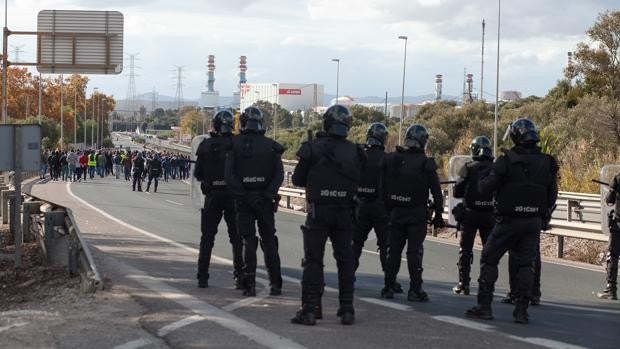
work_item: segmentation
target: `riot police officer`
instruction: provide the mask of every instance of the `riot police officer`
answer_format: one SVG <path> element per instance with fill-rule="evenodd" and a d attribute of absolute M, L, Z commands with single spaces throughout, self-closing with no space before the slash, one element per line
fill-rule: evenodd
<path fill-rule="evenodd" d="M 389 244 L 384 288 L 382 292 L 382 296 L 389 299 L 394 297 L 394 286 L 400 265 L 403 248 L 407 243 L 407 256 L 410 285 L 407 299 L 410 301 L 427 302 L 429 298 L 422 288 L 422 275 L 423 243 L 427 234 L 428 206 L 429 190 L 432 195 L 434 216 L 431 223 L 436 227 L 441 227 L 445 224 L 442 217 L 443 207 L 443 197 L 437 172 L 437 165 L 433 158 L 425 156 L 425 147 L 429 136 L 425 127 L 415 123 L 407 129 L 405 139 L 405 147 L 397 147 L 395 152 L 387 156 L 382 169 L 382 192 L 389 211 Z"/>
<path fill-rule="evenodd" d="M 360 166 L 365 157 L 362 149 L 346 139 L 352 118 L 347 107 L 340 105 L 335 105 L 328 108 L 323 116 L 323 133 L 318 134 L 316 139 L 303 143 L 297 153 L 299 161 L 292 176 L 293 184 L 300 187 L 305 187 L 308 204 L 308 212 L 305 225 L 301 227 L 303 235 L 304 249 L 301 308 L 290 321 L 297 324 L 316 325 L 315 311 L 320 303 L 323 285 L 323 260 L 326 241 L 329 237 L 333 247 L 338 269 L 339 291 L 339 308 L 337 314 L 344 325 L 354 324 L 353 285 L 352 221 L 353 209 L 360 176 Z"/>
<path fill-rule="evenodd" d="M 459 283 L 452 289 L 455 294 L 470 295 L 470 272 L 473 261 L 473 246 L 477 230 L 479 231 L 482 244 L 486 242 L 487 238 L 495 223 L 495 218 L 493 212 L 493 193 L 487 193 L 483 194 L 478 191 L 478 180 L 481 173 L 486 173 L 491 167 L 493 160 L 491 142 L 487 137 L 479 136 L 473 139 L 470 145 L 471 154 L 473 161 L 466 163 L 461 169 L 459 175 L 460 179 L 454 187 L 454 198 L 463 198 L 463 202 L 455 207 L 454 212 L 460 227 L 460 241 L 459 260 L 457 264 L 459 271 Z"/>
<path fill-rule="evenodd" d="M 606 257 L 606 272 L 607 286 L 601 293 L 597 293 L 598 298 L 617 300 L 617 287 L 618 265 L 618 260 L 620 256 L 620 174 L 617 174 L 610 184 L 610 190 L 606 195 L 605 200 L 608 205 L 615 205 L 613 215 L 609 216 L 610 221 L 609 224 L 610 230 L 608 251 Z"/>
<path fill-rule="evenodd" d="M 212 118 L 212 130 L 209 134 L 209 138 L 202 140 L 196 152 L 196 166 L 194 172 L 195 178 L 201 182 L 201 189 L 205 197 L 204 206 L 201 212 L 201 235 L 200 250 L 198 260 L 198 287 L 203 288 L 208 287 L 210 258 L 214 244 L 214 240 L 220 222 L 223 217 L 227 225 L 229 240 L 232 246 L 235 287 L 240 290 L 242 286 L 242 270 L 243 264 L 241 239 L 237 232 L 237 227 L 235 217 L 235 208 L 232 194 L 226 184 L 225 177 L 225 169 L 226 151 L 232 147 L 233 115 L 230 111 L 220 111 Z"/>
<path fill-rule="evenodd" d="M 257 224 L 270 282 L 270 295 L 281 295 L 282 282 L 274 217 L 278 204 L 278 190 L 284 178 L 281 156 L 284 150 L 280 144 L 264 136 L 263 115 L 257 107 L 247 107 L 240 116 L 241 133 L 232 139 L 232 146 L 226 157 L 225 179 L 227 184 L 235 196 L 236 217 L 239 234 L 242 240 L 243 254 L 243 295 L 248 296 L 255 296 L 256 253 L 259 241 L 256 235 L 256 224 Z"/>
<path fill-rule="evenodd" d="M 147 185 L 146 192 L 149 192 L 152 180 L 154 180 L 154 192 L 157 192 L 158 184 L 159 177 L 161 176 L 162 168 L 161 160 L 158 153 L 153 156 L 153 158 L 148 161 L 147 171 L 148 173 L 148 180 Z"/>
<path fill-rule="evenodd" d="M 145 161 L 140 152 L 137 152 L 133 161 L 132 167 L 133 177 L 132 188 L 134 192 L 136 189 L 136 183 L 140 193 L 142 190 L 142 175 L 144 171 L 145 167 Z"/>
<path fill-rule="evenodd" d="M 498 275 L 498 264 L 502 256 L 509 250 L 516 254 L 518 267 L 516 304 L 513 313 L 513 318 L 516 323 L 528 323 L 527 310 L 531 296 L 534 273 L 534 264 L 539 243 L 540 231 L 550 217 L 550 213 L 557 199 L 557 180 L 558 166 L 556 161 L 552 156 L 542 153 L 537 144 L 540 140 L 536 126 L 530 119 L 520 118 L 510 124 L 508 132 L 515 146 L 508 150 L 502 150 L 504 154 L 497 158 L 487 175 L 482 177 L 479 182 L 480 193 L 495 191 L 495 204 L 496 224 L 482 250 L 477 305 L 466 312 L 466 316 L 481 319 L 493 319 L 491 305 L 494 288 Z"/>
<path fill-rule="evenodd" d="M 354 273 L 359 268 L 359 261 L 365 241 L 367 240 L 369 233 L 373 228 L 376 236 L 381 268 L 384 273 L 386 269 L 388 230 L 388 217 L 384 202 L 379 194 L 379 188 L 382 162 L 385 156 L 385 144 L 388 133 L 387 128 L 381 123 L 372 123 L 368 128 L 366 134 L 366 143 L 363 148 L 366 155 L 366 160 L 362 164 L 360 184 L 357 189 L 357 203 L 353 234 Z M 395 283 L 396 292 L 402 293 L 402 289 L 398 283 Z"/>

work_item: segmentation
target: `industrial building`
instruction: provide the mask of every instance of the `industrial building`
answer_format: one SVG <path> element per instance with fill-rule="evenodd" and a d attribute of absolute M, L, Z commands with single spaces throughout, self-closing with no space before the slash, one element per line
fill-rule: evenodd
<path fill-rule="evenodd" d="M 290 111 L 301 110 L 312 110 L 318 106 L 323 106 L 324 92 L 324 85 L 313 83 L 308 84 L 290 83 L 246 83 L 241 85 L 240 90 L 240 109 L 242 110 L 259 101 L 267 101 L 271 103 L 276 103 L 285 109 Z"/>

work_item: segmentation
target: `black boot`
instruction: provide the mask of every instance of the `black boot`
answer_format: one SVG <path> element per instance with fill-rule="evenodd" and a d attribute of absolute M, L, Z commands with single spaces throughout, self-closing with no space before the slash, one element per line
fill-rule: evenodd
<path fill-rule="evenodd" d="M 429 302 L 428 294 L 424 291 L 423 291 L 421 287 L 419 287 L 416 289 L 411 288 L 410 291 L 409 289 L 407 300 L 413 302 Z"/>
<path fill-rule="evenodd" d="M 529 316 L 527 312 L 527 308 L 529 303 L 529 299 L 521 298 L 523 299 L 519 299 L 516 303 L 515 309 L 513 311 L 513 319 L 515 323 L 523 324 L 527 324 L 529 320 Z"/>
<path fill-rule="evenodd" d="M 271 282 L 270 295 L 273 296 L 278 296 L 282 294 L 282 281 L 281 276 L 279 279 L 274 282 Z"/>
<path fill-rule="evenodd" d="M 394 286 L 390 285 L 386 285 L 381 291 L 381 297 L 387 299 L 393 299 L 394 297 Z"/>
<path fill-rule="evenodd" d="M 234 288 L 238 290 L 243 289 L 243 279 L 240 275 L 242 274 L 240 273 L 235 273 L 233 279 L 234 277 Z"/>
<path fill-rule="evenodd" d="M 470 294 L 470 290 L 469 283 L 465 283 L 462 281 L 452 288 L 454 294 L 459 294 L 468 295 Z"/>
<path fill-rule="evenodd" d="M 296 314 L 292 319 L 291 317 L 291 323 L 295 324 L 299 324 L 303 325 L 310 326 L 316 325 L 316 320 L 314 312 L 314 306 L 304 305 Z"/>
<path fill-rule="evenodd" d="M 393 289 L 394 293 L 399 294 L 405 293 L 401 285 L 398 281 L 396 281 L 393 286 Z"/>
<path fill-rule="evenodd" d="M 351 325 L 355 322 L 354 309 L 352 304 L 341 304 L 337 312 L 337 316 L 341 318 L 341 324 L 346 325 Z"/>
<path fill-rule="evenodd" d="M 489 295 L 481 295 L 480 290 L 477 296 L 478 304 L 475 306 L 469 309 L 465 312 L 465 316 L 469 318 L 481 319 L 488 320 L 492 320 L 493 318 L 491 305 L 492 299 L 492 293 Z"/>
<path fill-rule="evenodd" d="M 502 298 L 500 302 L 506 304 L 514 304 L 516 300 L 514 294 L 513 296 L 512 292 L 508 292 L 506 296 L 503 298 Z"/>
<path fill-rule="evenodd" d="M 198 278 L 198 288 L 208 288 L 208 277 L 209 279 L 208 273 L 205 277 L 205 275 L 199 275 Z"/>
<path fill-rule="evenodd" d="M 243 296 L 250 297 L 254 297 L 256 296 L 255 283 L 255 274 L 253 273 L 248 273 L 244 275 L 243 285 L 244 283 L 243 292 Z"/>
<path fill-rule="evenodd" d="M 481 319 L 488 320 L 493 320 L 492 310 L 490 305 L 481 305 L 479 304 L 469 309 L 465 312 L 465 316 L 469 318 Z"/>
<path fill-rule="evenodd" d="M 597 297 L 600 299 L 604 299 L 617 300 L 617 288 L 615 284 L 612 284 L 614 285 L 608 283 L 605 289 L 601 292 L 597 293 Z"/>

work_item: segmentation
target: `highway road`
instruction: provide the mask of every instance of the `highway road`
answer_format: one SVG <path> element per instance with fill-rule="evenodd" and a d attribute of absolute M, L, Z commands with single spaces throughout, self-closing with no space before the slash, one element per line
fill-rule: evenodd
<path fill-rule="evenodd" d="M 556 261 L 546 261 L 543 265 L 543 305 L 530 308 L 530 325 L 514 325 L 511 315 L 512 307 L 494 302 L 495 321 L 473 321 L 464 318 L 463 312 L 475 303 L 475 296 L 457 296 L 450 293 L 456 280 L 458 247 L 451 243 L 430 239 L 425 242 L 424 286 L 432 301 L 425 304 L 409 303 L 403 294 L 388 302 L 379 297 L 383 279 L 373 241 L 368 242 L 362 257 L 356 285 L 356 325 L 349 327 L 341 326 L 335 314 L 337 307 L 337 282 L 335 262 L 328 250 L 325 261 L 327 289 L 325 296 L 325 318 L 315 327 L 292 325 L 289 320 L 299 306 L 302 246 L 299 226 L 305 218 L 296 213 L 280 212 L 276 218 L 285 283 L 283 297 L 268 297 L 266 284 L 259 287 L 257 298 L 242 298 L 241 292 L 233 289 L 230 267 L 230 248 L 223 227 L 216 240 L 209 289 L 197 289 L 195 279 L 197 251 L 200 236 L 199 214 L 191 205 L 188 185 L 180 181 L 161 183 L 159 193 L 132 192 L 127 182 L 109 177 L 84 183 L 65 184 L 59 182 L 35 185 L 33 192 L 73 208 L 83 234 L 94 249 L 103 272 L 109 283 L 125 289 L 146 308 L 147 312 L 140 321 L 147 330 L 165 339 L 172 348 L 190 347 L 357 348 L 397 347 L 402 348 L 583 348 L 617 348 L 620 341 L 620 302 L 596 300 L 592 294 L 602 286 L 603 275 L 599 266 L 569 265 Z M 506 267 L 502 265 L 501 277 L 497 285 L 497 296 L 503 296 L 507 286 Z M 404 260 L 399 277 L 403 285 L 408 285 Z M 479 266 L 476 260 L 472 277 L 476 278 Z M 258 281 L 266 283 L 264 271 Z"/>

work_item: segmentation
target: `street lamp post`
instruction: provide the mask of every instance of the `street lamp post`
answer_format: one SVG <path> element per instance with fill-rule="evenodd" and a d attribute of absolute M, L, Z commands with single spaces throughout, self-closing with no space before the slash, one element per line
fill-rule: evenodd
<path fill-rule="evenodd" d="M 500 29 L 501 7 L 501 0 L 498 0 L 498 26 L 497 47 L 497 51 L 496 74 L 496 85 L 495 98 L 494 121 L 493 148 L 493 155 L 496 156 L 497 150 L 497 134 L 498 114 L 499 92 L 499 77 L 500 55 Z"/>
<path fill-rule="evenodd" d="M 63 106 L 64 106 L 63 86 L 64 82 L 63 80 L 63 76 L 61 73 L 60 78 L 60 124 L 61 122 L 60 129 L 61 133 L 60 138 L 60 150 L 63 151 L 64 149 L 64 110 Z"/>
<path fill-rule="evenodd" d="M 339 102 L 339 71 L 340 59 L 336 58 L 335 57 L 332 61 L 337 63 L 337 67 L 336 82 L 337 83 L 336 90 L 336 104 L 340 103 Z"/>
<path fill-rule="evenodd" d="M 95 116 L 95 107 L 96 95 L 98 91 L 98 87 L 95 87 L 91 96 L 92 117 L 91 128 L 91 148 L 95 149 L 94 148 L 94 142 Z"/>
<path fill-rule="evenodd" d="M 404 51 L 403 74 L 402 80 L 401 101 L 401 112 L 399 126 L 399 131 L 398 144 L 401 145 L 403 120 L 405 115 L 404 97 L 405 81 L 406 63 L 407 45 L 408 37 L 406 36 L 399 36 L 398 39 L 401 39 L 405 41 Z"/>
<path fill-rule="evenodd" d="M 276 93 L 274 96 L 273 111 L 273 139 L 276 140 L 276 136 L 277 118 L 277 114 L 276 105 L 277 97 L 279 93 L 278 88 L 278 84 L 275 83 L 271 85 L 274 87 L 275 87 L 275 91 Z"/>

